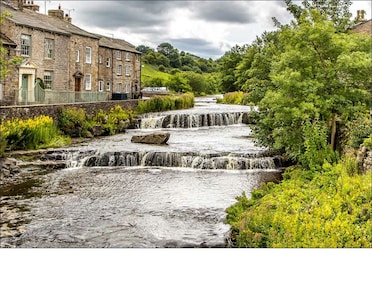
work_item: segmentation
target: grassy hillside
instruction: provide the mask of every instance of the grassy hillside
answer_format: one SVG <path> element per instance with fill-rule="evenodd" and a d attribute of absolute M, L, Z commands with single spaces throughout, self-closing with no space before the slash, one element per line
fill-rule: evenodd
<path fill-rule="evenodd" d="M 152 79 L 153 80 L 155 78 L 159 78 L 164 82 L 168 81 L 168 80 L 171 75 L 167 73 L 162 72 L 157 69 L 157 66 L 153 66 L 148 64 L 143 64 L 143 66 L 141 72 L 141 77 L 142 87 L 148 86 Z"/>

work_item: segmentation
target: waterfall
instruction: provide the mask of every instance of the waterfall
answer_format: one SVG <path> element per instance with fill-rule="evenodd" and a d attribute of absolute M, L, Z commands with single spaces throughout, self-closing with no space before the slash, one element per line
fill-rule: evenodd
<path fill-rule="evenodd" d="M 279 157 L 264 156 L 264 153 L 255 155 L 251 154 L 237 154 L 229 153 L 213 154 L 193 153 L 171 152 L 127 152 L 111 152 L 99 153 L 83 158 L 81 165 L 86 167 L 105 166 L 118 166 L 133 167 L 137 166 L 148 167 L 175 167 L 199 169 L 220 170 L 238 170 L 261 169 L 275 169 L 281 166 L 281 161 Z"/>
<path fill-rule="evenodd" d="M 222 113 L 216 113 L 194 114 L 179 114 L 157 115 L 151 115 L 143 116 L 140 121 L 140 128 L 143 129 L 168 128 L 193 128 L 215 126 L 226 126 L 240 124 L 244 123 L 244 120 L 248 120 L 248 112 L 224 112 Z"/>

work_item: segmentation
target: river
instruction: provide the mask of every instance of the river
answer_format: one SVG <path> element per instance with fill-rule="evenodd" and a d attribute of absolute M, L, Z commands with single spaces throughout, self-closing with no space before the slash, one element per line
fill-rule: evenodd
<path fill-rule="evenodd" d="M 102 138 L 65 148 L 48 150 L 48 158 L 67 161 L 67 168 L 33 178 L 26 188 L 14 194 L 1 196 L 1 247 L 34 248 L 135 248 L 228 247 L 229 227 L 224 221 L 226 216 L 225 209 L 234 203 L 236 197 L 244 191 L 247 195 L 263 182 L 279 180 L 280 174 L 280 158 L 269 156 L 267 150 L 254 145 L 251 129 L 242 121 L 252 108 L 244 106 L 216 104 L 213 97 L 196 98 L 194 109 L 144 115 L 138 129 L 130 130 L 123 134 Z M 131 143 L 131 136 L 163 130 L 171 134 L 167 145 L 160 146 Z"/>

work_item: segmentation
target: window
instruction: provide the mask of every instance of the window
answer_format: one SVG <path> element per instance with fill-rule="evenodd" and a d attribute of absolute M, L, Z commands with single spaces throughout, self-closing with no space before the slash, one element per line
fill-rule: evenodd
<path fill-rule="evenodd" d="M 130 93 L 130 88 L 131 84 L 130 83 L 126 83 L 126 90 L 125 91 L 126 93 Z"/>
<path fill-rule="evenodd" d="M 130 67 L 128 64 L 125 68 L 126 70 L 126 74 L 124 75 L 129 76 L 130 76 Z"/>
<path fill-rule="evenodd" d="M 140 55 L 138 54 L 136 54 L 136 61 L 140 61 Z"/>
<path fill-rule="evenodd" d="M 121 93 L 121 89 L 122 85 L 123 84 L 119 83 L 116 85 L 116 93 Z"/>
<path fill-rule="evenodd" d="M 26 35 L 22 34 L 21 37 L 21 55 L 28 56 L 32 55 L 31 54 L 31 37 L 30 35 Z"/>
<path fill-rule="evenodd" d="M 52 39 L 46 38 L 45 41 L 45 58 L 52 59 L 54 59 L 54 40 Z"/>
<path fill-rule="evenodd" d="M 117 65 L 117 75 L 122 75 L 122 65 Z"/>
<path fill-rule="evenodd" d="M 80 60 L 80 52 L 81 51 L 77 50 L 75 52 L 75 62 L 79 62 Z"/>
<path fill-rule="evenodd" d="M 106 60 L 106 67 L 108 67 L 109 68 L 111 64 L 111 59 L 108 57 Z"/>
<path fill-rule="evenodd" d="M 111 89 L 111 85 L 109 81 L 107 81 L 106 86 L 106 91 L 110 91 Z"/>
<path fill-rule="evenodd" d="M 98 61 L 99 59 L 99 64 L 102 64 L 102 55 L 99 55 L 98 59 L 99 57 Z"/>
<path fill-rule="evenodd" d="M 44 88 L 47 89 L 52 89 L 53 87 L 53 72 L 51 71 L 45 71 L 44 74 Z"/>
<path fill-rule="evenodd" d="M 128 52 L 126 52 L 126 61 L 130 61 L 130 53 Z"/>
<path fill-rule="evenodd" d="M 117 52 L 117 60 L 121 60 L 122 59 L 121 55 L 121 51 L 119 49 Z"/>
<path fill-rule="evenodd" d="M 86 47 L 86 61 L 84 61 L 88 64 L 91 64 L 91 49 L 90 47 Z"/>
<path fill-rule="evenodd" d="M 98 85 L 98 90 L 99 92 L 103 92 L 104 87 L 104 83 L 103 80 L 99 80 Z"/>
<path fill-rule="evenodd" d="M 85 90 L 91 90 L 91 74 L 86 74 L 85 79 Z"/>

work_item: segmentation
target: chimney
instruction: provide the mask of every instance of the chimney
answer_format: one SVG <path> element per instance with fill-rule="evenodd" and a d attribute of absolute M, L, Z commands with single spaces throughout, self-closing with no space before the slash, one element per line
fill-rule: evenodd
<path fill-rule="evenodd" d="M 60 3 L 57 10 L 48 10 L 48 15 L 59 19 L 64 20 L 64 12 L 65 11 L 61 10 L 61 6 Z"/>
<path fill-rule="evenodd" d="M 28 1 L 24 0 L 22 4 L 22 6 L 23 8 L 31 10 L 37 12 L 39 11 L 39 6 L 35 4 L 34 5 L 34 1 Z"/>
<path fill-rule="evenodd" d="M 360 11 L 360 16 L 361 20 L 364 20 L 365 18 L 365 11 L 363 10 Z"/>
<path fill-rule="evenodd" d="M 65 14 L 64 20 L 67 22 L 72 23 L 72 18 L 67 14 Z"/>

